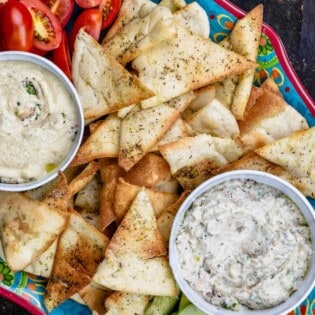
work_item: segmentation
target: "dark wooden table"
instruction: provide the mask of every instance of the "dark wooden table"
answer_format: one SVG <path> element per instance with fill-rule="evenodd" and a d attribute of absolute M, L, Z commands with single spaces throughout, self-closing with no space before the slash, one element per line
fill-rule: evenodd
<path fill-rule="evenodd" d="M 313 98 L 315 100 L 315 10 L 315 0 L 230 0 L 235 4 L 247 11 L 260 3 L 264 3 L 264 20 L 276 30 L 280 36 L 285 46 L 290 59 L 298 75 Z M 29 313 L 8 301 L 0 297 L 0 315 L 29 315 Z"/>

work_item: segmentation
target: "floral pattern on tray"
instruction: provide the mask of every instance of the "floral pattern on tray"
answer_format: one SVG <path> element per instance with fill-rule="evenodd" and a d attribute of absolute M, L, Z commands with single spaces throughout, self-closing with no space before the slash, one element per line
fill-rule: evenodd
<path fill-rule="evenodd" d="M 255 78 L 255 84 L 259 85 L 268 77 L 272 77 L 278 85 L 287 102 L 296 108 L 305 117 L 311 126 L 315 126 L 315 117 L 304 101 L 302 95 L 304 92 L 303 87 L 298 90 L 288 76 L 288 72 L 287 65 L 280 62 L 279 54 L 285 55 L 281 43 L 278 41 L 277 36 L 270 28 L 269 30 L 273 35 L 273 40 L 264 33 L 261 38 L 258 59 L 259 68 L 257 68 Z M 43 301 L 46 279 L 28 274 L 25 272 L 12 272 L 4 261 L 0 259 L 0 288 L 7 289 L 1 291 L 3 295 L 8 297 L 11 295 L 2 292 L 12 292 L 23 298 L 18 302 L 21 306 L 34 305 L 38 310 L 38 314 L 47 312 L 44 306 Z M 227 0 L 217 0 L 213 1 L 207 0 L 198 0 L 198 2 L 206 11 L 210 20 L 211 30 L 210 36 L 213 41 L 219 42 L 230 32 L 234 25 L 236 18 L 227 7 L 231 6 Z M 91 311 L 87 307 L 72 300 L 68 300 L 49 314 L 56 315 L 66 315 L 70 314 L 81 315 L 90 315 Z M 315 287 L 313 290 L 301 305 L 287 315 L 315 315 Z M 310 200 L 314 208 L 315 206 L 315 200 Z M 234 6 L 234 10 L 241 14 Z M 28 307 L 29 310 L 34 308 Z M 313 110 L 315 105 L 313 103 Z"/>

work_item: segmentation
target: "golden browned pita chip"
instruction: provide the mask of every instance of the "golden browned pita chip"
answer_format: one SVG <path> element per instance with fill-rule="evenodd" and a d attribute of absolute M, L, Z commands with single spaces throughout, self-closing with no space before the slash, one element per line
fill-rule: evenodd
<path fill-rule="evenodd" d="M 142 189 L 141 186 L 133 185 L 128 183 L 121 178 L 120 178 L 117 184 L 114 199 L 114 209 L 116 216 L 118 222 L 120 222 L 123 218 L 127 212 L 136 196 L 140 191 Z M 152 189 L 146 188 L 146 193 L 147 193 L 157 218 L 163 210 L 168 206 L 173 203 L 178 199 L 178 195 L 171 193 L 157 191 Z"/>
<path fill-rule="evenodd" d="M 161 104 L 150 108 L 142 109 L 138 107 L 127 115 L 122 122 L 121 127 L 118 162 L 120 166 L 124 168 L 127 171 L 131 169 L 152 147 L 154 147 L 172 125 L 180 116 L 180 112 L 171 107 L 164 104 Z"/>
<path fill-rule="evenodd" d="M 184 191 L 174 204 L 171 205 L 165 208 L 162 212 L 157 219 L 157 224 L 160 231 L 165 241 L 165 246 L 168 247 L 169 240 L 172 226 L 176 214 L 181 205 L 189 194 L 190 194 L 190 191 Z"/>
<path fill-rule="evenodd" d="M 178 38 L 159 44 L 137 57 L 132 63 L 133 68 L 138 71 L 140 80 L 146 83 L 149 88 L 153 90 L 156 95 L 151 98 L 141 102 L 142 107 L 148 107 L 160 104 L 185 93 L 196 89 L 222 80 L 232 75 L 241 73 L 256 66 L 256 63 L 248 60 L 242 56 L 233 52 L 228 51 L 220 46 L 201 36 L 186 29 L 178 27 Z"/>
<path fill-rule="evenodd" d="M 314 198 L 315 196 L 315 126 L 307 130 L 297 131 L 289 136 L 275 141 L 256 150 L 255 152 L 264 158 L 282 167 L 295 177 L 298 178 L 296 182 L 305 194 Z"/>
<path fill-rule="evenodd" d="M 108 55 L 101 45 L 100 45 L 89 35 L 82 28 L 79 32 L 76 38 L 74 52 L 72 60 L 73 65 L 72 70 L 73 81 L 80 97 L 84 113 L 85 120 L 94 120 L 104 115 L 117 111 L 122 108 L 131 105 L 147 98 L 151 97 L 155 94 L 144 86 L 138 78 L 130 73 L 119 64 L 112 56 Z"/>
<path fill-rule="evenodd" d="M 51 311 L 61 303 L 82 289 L 90 283 L 97 267 L 104 257 L 104 252 L 109 240 L 108 238 L 89 224 L 75 211 L 71 211 L 68 227 L 60 236 L 54 263 L 52 275 L 47 284 L 44 299 L 44 303 L 48 311 Z"/>
<path fill-rule="evenodd" d="M 124 26 L 122 30 L 105 43 L 103 47 L 109 55 L 110 55 L 123 65 L 131 61 L 139 55 L 163 41 L 168 40 L 177 36 L 176 24 L 175 24 L 172 13 L 167 7 L 157 5 L 148 15 L 142 18 L 140 17 L 134 19 Z"/>
<path fill-rule="evenodd" d="M 239 134 L 239 129 L 238 124 L 235 118 L 231 112 L 221 103 L 218 100 L 214 99 L 213 100 L 193 114 L 185 120 L 196 133 L 210 134 L 210 135 L 222 138 L 236 138 Z"/>
<path fill-rule="evenodd" d="M 94 122 L 89 123 L 88 127 L 89 129 L 91 135 L 96 129 L 97 129 L 99 125 L 101 125 L 104 120 L 105 119 L 100 119 Z"/>
<path fill-rule="evenodd" d="M 262 87 L 263 93 L 256 101 L 255 105 L 249 110 L 244 121 L 239 121 L 240 135 L 240 139 L 244 146 L 244 152 L 249 152 L 264 145 L 272 142 L 277 139 L 288 136 L 295 131 L 309 128 L 306 119 L 291 106 L 286 103 L 283 98 L 274 93 Z"/>
<path fill-rule="evenodd" d="M 110 157 L 117 157 L 119 149 L 119 139 L 120 131 L 121 119 L 117 117 L 117 114 L 109 114 L 107 118 L 100 123 L 94 131 L 83 144 L 79 149 L 74 159 L 71 163 L 72 166 L 80 164 L 84 164 L 96 159 Z"/>
<path fill-rule="evenodd" d="M 83 171 L 72 180 L 69 185 L 69 193 L 70 197 L 74 196 L 77 193 L 90 182 L 96 173 L 99 169 L 99 163 L 96 161 L 92 161 L 85 167 Z"/>
<path fill-rule="evenodd" d="M 107 231 L 111 224 L 115 222 L 116 218 L 114 210 L 114 196 L 117 184 L 119 177 L 125 175 L 125 171 L 115 162 L 105 165 L 104 161 L 100 161 L 101 165 L 100 172 L 103 185 L 100 192 L 100 210 L 99 230 L 103 232 L 107 235 L 109 235 L 111 231 Z"/>
<path fill-rule="evenodd" d="M 260 41 L 263 18 L 263 5 L 258 5 L 243 17 L 237 21 L 230 35 L 231 43 L 234 51 L 253 61 L 256 61 Z M 240 75 L 238 79 L 238 83 L 236 87 L 231 108 L 232 112 L 238 120 L 243 120 L 246 107 L 251 92 L 255 71 L 254 69 L 249 69 Z"/>
<path fill-rule="evenodd" d="M 209 178 L 211 174 L 211 170 L 229 163 L 238 159 L 242 152 L 240 147 L 233 139 L 223 139 L 210 136 L 210 135 L 201 134 L 194 137 L 187 137 L 171 143 L 160 146 L 160 151 L 163 157 L 168 161 L 173 175 L 184 189 L 191 190 L 204 181 Z"/>
<path fill-rule="evenodd" d="M 44 203 L 36 200 L 31 199 L 22 193 L 0 192 L 0 238 L 2 243 L 6 262 L 12 271 L 19 271 L 24 269 L 37 257 L 47 250 L 62 232 L 65 228 L 67 223 L 68 214 L 57 209 L 50 207 Z"/>
<path fill-rule="evenodd" d="M 157 226 L 155 215 L 148 196 L 144 190 L 141 190 L 134 200 L 130 208 L 111 240 L 105 252 L 105 259 L 100 265 L 92 280 L 110 289 L 132 293 L 148 295 L 176 296 L 177 292 L 176 284 L 171 271 L 166 254 L 163 238 Z"/>
<path fill-rule="evenodd" d="M 56 208 L 62 211 L 67 212 L 69 199 L 70 199 L 69 188 L 67 183 L 67 179 L 64 173 L 59 171 L 58 176 L 58 180 L 57 187 L 55 188 L 50 192 L 49 192 L 43 200 L 44 203 L 51 207 Z"/>
<path fill-rule="evenodd" d="M 136 165 L 123 176 L 123 179 L 127 182 L 134 185 L 143 186 L 148 188 L 152 188 L 160 182 L 168 179 L 171 174 L 169 165 L 160 155 L 152 153 L 147 153 Z"/>
<path fill-rule="evenodd" d="M 157 5 L 153 2 L 149 0 L 124 0 L 119 11 L 118 15 L 113 24 L 108 31 L 103 41 L 103 45 L 116 34 L 121 32 L 125 25 L 126 25 L 130 22 L 136 18 L 143 18 L 153 10 Z"/>
<path fill-rule="evenodd" d="M 252 86 L 252 87 L 248 101 L 246 107 L 244 114 L 244 120 L 245 120 L 248 113 L 252 108 L 255 104 L 257 99 L 263 94 L 263 89 L 255 86 Z"/>
<path fill-rule="evenodd" d="M 135 294 L 131 293 L 117 291 L 113 293 L 106 299 L 105 304 L 106 311 L 105 315 L 140 315 L 144 314 L 146 306 L 150 299 L 150 296 L 148 295 Z"/>
<path fill-rule="evenodd" d="M 267 78 L 262 85 L 262 88 L 265 90 L 267 90 L 274 93 L 275 94 L 281 97 L 283 97 L 279 89 L 277 84 L 276 84 L 272 78 Z"/>
<path fill-rule="evenodd" d="M 113 293 L 110 291 L 105 290 L 94 283 L 92 282 L 84 288 L 79 292 L 79 295 L 84 303 L 86 304 L 93 313 L 93 315 L 101 315 L 105 314 L 105 307 L 104 303 L 108 296 L 109 296 Z"/>

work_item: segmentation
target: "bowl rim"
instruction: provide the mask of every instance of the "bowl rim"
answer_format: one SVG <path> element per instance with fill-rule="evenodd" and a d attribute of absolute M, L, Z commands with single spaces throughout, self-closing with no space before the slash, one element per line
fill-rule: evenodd
<path fill-rule="evenodd" d="M 312 206 L 304 195 L 292 185 L 283 179 L 265 172 L 248 170 L 236 170 L 227 172 L 214 176 L 195 188 L 185 200 L 179 209 L 176 215 L 172 226 L 169 244 L 169 261 L 174 277 L 182 292 L 186 295 L 188 299 L 200 309 L 208 314 L 217 315 L 231 315 L 235 314 L 242 315 L 276 315 L 286 314 L 294 309 L 306 298 L 313 288 L 315 284 L 315 212 Z M 179 262 L 179 255 L 175 243 L 178 230 L 186 212 L 194 200 L 211 188 L 221 183 L 233 179 L 251 179 L 263 184 L 265 184 L 281 191 L 296 203 L 306 220 L 311 232 L 311 237 L 312 251 L 311 262 L 307 274 L 300 287 L 285 301 L 271 308 L 260 310 L 238 311 L 233 311 L 215 306 L 206 301 L 203 297 L 190 287 L 186 280 L 181 276 L 181 268 Z"/>
<path fill-rule="evenodd" d="M 19 51 L 4 51 L 0 53 L 0 62 L 13 60 L 30 62 L 45 69 L 55 76 L 65 86 L 73 101 L 73 105 L 75 109 L 77 124 L 77 133 L 70 150 L 62 162 L 51 172 L 34 181 L 23 183 L 12 184 L 8 183 L 0 183 L 0 191 L 18 192 L 25 191 L 37 188 L 55 179 L 58 175 L 58 171 L 64 171 L 70 164 L 78 151 L 83 138 L 84 128 L 84 116 L 80 98 L 76 89 L 73 84 L 60 68 L 51 61 L 41 56 L 32 53 Z"/>

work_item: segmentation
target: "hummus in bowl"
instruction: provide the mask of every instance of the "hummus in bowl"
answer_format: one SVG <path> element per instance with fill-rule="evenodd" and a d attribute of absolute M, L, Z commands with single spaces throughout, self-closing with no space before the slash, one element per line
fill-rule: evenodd
<path fill-rule="evenodd" d="M 304 196 L 288 183 L 270 174 L 252 171 L 233 171 L 216 176 L 199 186 L 184 202 L 175 218 L 170 239 L 170 263 L 175 277 L 182 291 L 197 307 L 209 314 L 259 314 L 263 315 L 286 314 L 300 303 L 313 288 L 315 281 L 315 220 L 313 208 Z"/>
<path fill-rule="evenodd" d="M 75 89 L 70 81 L 56 65 L 42 57 L 27 52 L 0 52 L 0 145 L 1 149 L 0 162 L 0 190 L 15 191 L 22 191 L 38 187 L 48 182 L 56 177 L 59 170 L 63 170 L 69 165 L 77 151 L 81 142 L 84 128 L 83 116 L 79 98 Z"/>

